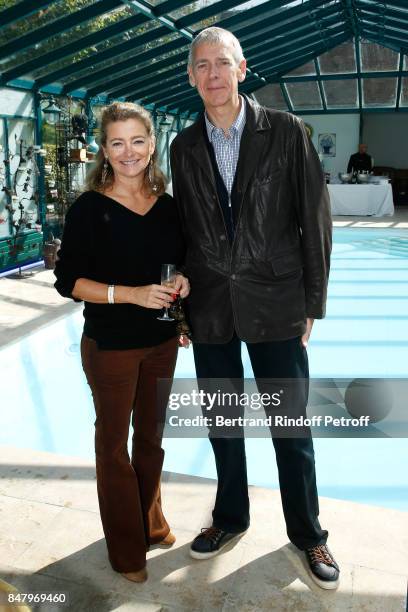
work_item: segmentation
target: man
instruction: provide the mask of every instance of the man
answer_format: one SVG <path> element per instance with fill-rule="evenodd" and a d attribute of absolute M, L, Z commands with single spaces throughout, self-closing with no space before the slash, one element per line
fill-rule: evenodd
<path fill-rule="evenodd" d="M 230 381 L 231 388 L 242 389 L 243 367 L 241 359 L 241 340 L 246 342 L 258 387 L 266 379 L 294 379 L 299 381 L 299 399 L 306 407 L 308 370 L 306 347 L 314 319 L 324 317 L 331 244 L 331 220 L 328 195 L 318 157 L 300 119 L 290 114 L 260 107 L 247 97 L 238 94 L 238 83 L 245 80 L 246 64 L 239 42 L 230 32 L 211 26 L 198 34 L 191 46 L 188 65 L 190 84 L 196 88 L 204 103 L 205 113 L 175 138 L 171 148 L 173 192 L 178 204 L 187 242 L 186 273 L 192 283 L 187 312 L 192 326 L 194 355 L 198 381 L 214 389 L 214 379 Z M 312 578 L 323 588 L 337 588 L 340 571 L 326 544 L 328 534 L 319 524 L 313 445 L 309 429 L 306 437 L 273 437 L 277 459 L 283 508 L 289 539 L 305 553 Z M 218 487 L 211 527 L 203 529 L 191 544 L 191 557 L 202 559 L 214 556 L 229 542 L 243 534 L 249 526 L 249 503 L 244 440 L 242 435 L 219 437 L 210 427 L 210 439 L 215 456 L 218 478 Z"/>
<path fill-rule="evenodd" d="M 351 155 L 348 163 L 347 172 L 357 172 L 366 171 L 371 172 L 373 165 L 373 161 L 371 156 L 367 154 L 367 144 L 359 144 L 359 149 L 358 153 Z"/>

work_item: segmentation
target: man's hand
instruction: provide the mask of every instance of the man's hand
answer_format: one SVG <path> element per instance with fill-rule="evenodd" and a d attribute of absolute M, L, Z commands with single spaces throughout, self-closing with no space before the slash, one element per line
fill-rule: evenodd
<path fill-rule="evenodd" d="M 190 289 L 190 287 L 189 282 L 187 278 L 181 274 L 177 274 L 175 282 L 175 288 L 176 292 L 179 292 L 181 298 L 185 298 L 189 295 Z"/>
<path fill-rule="evenodd" d="M 183 334 L 182 333 L 179 337 L 179 346 L 185 348 L 189 348 L 191 343 L 190 339 L 185 335 Z"/>
<path fill-rule="evenodd" d="M 302 336 L 301 341 L 303 347 L 306 348 L 308 343 L 309 338 L 311 333 L 314 321 L 314 319 L 312 318 L 307 318 L 306 323 L 306 331 L 304 335 Z"/>

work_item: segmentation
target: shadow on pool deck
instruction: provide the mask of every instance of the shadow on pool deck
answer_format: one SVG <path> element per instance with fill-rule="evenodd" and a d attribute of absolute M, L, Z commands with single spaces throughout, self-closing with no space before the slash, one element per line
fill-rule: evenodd
<path fill-rule="evenodd" d="M 250 486 L 251 510 L 251 527 L 244 537 L 215 558 L 205 561 L 192 560 L 188 553 L 189 543 L 199 529 L 209 524 L 210 511 L 215 492 L 215 481 L 170 473 L 163 474 L 163 497 L 166 516 L 177 538 L 175 546 L 170 550 L 156 549 L 148 553 L 149 580 L 143 586 L 128 582 L 110 568 L 98 512 L 94 465 L 89 461 L 46 453 L 3 447 L 1 451 L 0 478 L 0 577 L 16 586 L 20 591 L 67 592 L 68 606 L 36 607 L 40 610 L 107 611 L 111 610 L 160 611 L 171 610 L 190 611 L 279 611 L 362 610 L 395 612 L 405 610 L 408 557 L 406 513 L 326 498 L 320 498 L 320 517 L 322 525 L 330 531 L 329 545 L 341 567 L 341 585 L 337 592 L 323 591 L 313 584 L 306 571 L 302 554 L 287 540 L 278 491 Z"/>

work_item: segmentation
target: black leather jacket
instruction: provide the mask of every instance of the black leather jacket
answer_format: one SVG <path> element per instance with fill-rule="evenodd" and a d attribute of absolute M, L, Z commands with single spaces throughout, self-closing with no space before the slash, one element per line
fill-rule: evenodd
<path fill-rule="evenodd" d="M 171 162 L 173 181 L 173 193 L 178 205 L 187 245 L 185 272 L 191 282 L 191 292 L 187 302 L 187 311 L 195 343 L 224 343 L 230 340 L 234 331 L 244 341 L 257 342 L 287 339 L 304 333 L 306 317 L 324 318 L 330 260 L 332 226 L 328 193 L 317 154 L 307 134 L 302 120 L 291 114 L 261 107 L 247 97 L 246 124 L 241 138 L 240 151 L 234 188 L 239 199 L 239 213 L 234 240 L 230 246 L 216 188 L 214 174 L 205 141 L 203 115 L 193 124 L 177 135 L 171 146 Z"/>

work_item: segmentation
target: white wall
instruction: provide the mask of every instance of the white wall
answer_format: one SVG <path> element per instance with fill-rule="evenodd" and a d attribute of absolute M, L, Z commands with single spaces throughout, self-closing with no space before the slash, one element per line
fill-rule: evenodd
<path fill-rule="evenodd" d="M 331 157 L 325 156 L 323 159 L 325 171 L 331 173 L 332 178 L 340 172 L 346 171 L 350 155 L 357 152 L 359 140 L 359 125 L 360 119 L 358 114 L 332 114 L 328 115 L 305 115 L 301 118 L 313 127 L 314 132 L 312 140 L 317 150 L 318 147 L 318 138 L 319 134 L 328 133 L 332 133 L 336 134 L 336 157 Z"/>
<path fill-rule="evenodd" d="M 16 116 L 33 117 L 35 116 L 34 109 L 34 97 L 32 93 L 27 93 L 23 91 L 0 87 L 0 115 Z"/>

